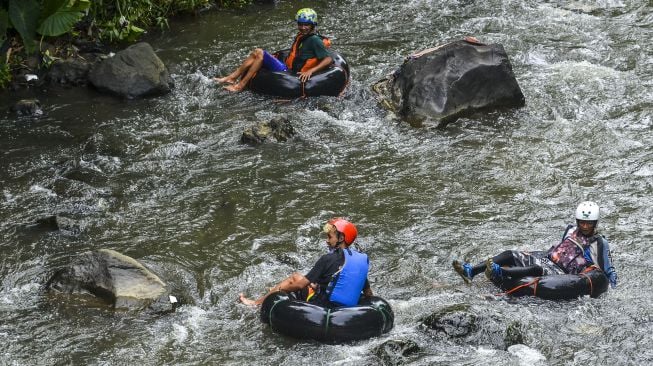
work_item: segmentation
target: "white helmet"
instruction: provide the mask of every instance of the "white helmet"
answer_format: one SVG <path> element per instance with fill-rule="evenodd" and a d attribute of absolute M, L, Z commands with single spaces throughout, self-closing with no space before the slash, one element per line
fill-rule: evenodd
<path fill-rule="evenodd" d="M 575 218 L 578 220 L 589 221 L 599 221 L 599 207 L 596 203 L 589 201 L 584 201 L 579 204 L 576 210 Z"/>

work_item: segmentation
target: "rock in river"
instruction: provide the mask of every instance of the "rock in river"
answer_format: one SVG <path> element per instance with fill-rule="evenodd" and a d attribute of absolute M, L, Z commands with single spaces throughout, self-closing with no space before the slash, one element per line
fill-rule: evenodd
<path fill-rule="evenodd" d="M 484 45 L 473 38 L 469 37 L 464 40 L 457 41 L 419 52 L 408 57 L 400 68 L 391 75 L 375 84 L 373 88 L 378 95 L 382 105 L 410 122 L 419 122 L 426 118 L 432 118 L 441 124 L 445 124 L 471 112 L 502 107 L 519 107 L 525 104 L 524 96 L 517 82 L 507 55 L 502 45 L 498 44 Z"/>
<path fill-rule="evenodd" d="M 46 290 L 62 293 L 89 293 L 102 299 L 115 308 L 131 310 L 148 309 L 157 312 L 166 312 L 174 310 L 177 304 L 175 296 L 171 296 L 166 285 L 160 278 L 134 259 L 110 249 L 101 249 L 80 254 L 70 265 L 56 272 L 46 284 Z"/>
<path fill-rule="evenodd" d="M 94 65 L 89 74 L 89 82 L 98 89 L 129 99 L 152 95 L 159 95 L 167 93 L 171 90 L 173 83 L 166 66 L 162 62 L 148 43 L 142 42 L 133 45 Z"/>

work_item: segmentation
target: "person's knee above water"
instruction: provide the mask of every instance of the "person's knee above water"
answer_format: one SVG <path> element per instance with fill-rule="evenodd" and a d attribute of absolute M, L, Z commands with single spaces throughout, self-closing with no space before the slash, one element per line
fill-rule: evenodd
<path fill-rule="evenodd" d="M 453 266 L 455 271 L 468 283 L 479 273 L 484 272 L 489 279 L 495 280 L 505 277 L 519 278 L 529 276 L 539 276 L 559 273 L 577 274 L 589 268 L 600 268 L 607 276 L 613 288 L 617 285 L 617 275 L 612 263 L 608 242 L 603 236 L 596 233 L 600 212 L 599 207 L 595 202 L 586 201 L 580 203 L 575 211 L 576 226 L 572 225 L 567 226 L 560 243 L 551 247 L 548 251 L 521 252 L 517 251 L 506 251 L 474 266 L 469 263 L 454 261 Z"/>
<path fill-rule="evenodd" d="M 264 68 L 272 71 L 290 71 L 296 73 L 302 82 L 306 82 L 313 74 L 330 66 L 333 60 L 330 56 L 322 39 L 316 31 L 317 24 L 317 14 L 312 8 L 302 8 L 295 14 L 298 29 L 298 33 L 293 42 L 288 57 L 284 60 L 279 60 L 265 50 L 257 48 L 245 59 L 239 67 L 226 77 L 214 78 L 215 82 L 233 84 L 224 88 L 230 91 L 239 91 L 243 90 L 260 69 Z"/>
<path fill-rule="evenodd" d="M 329 253 L 322 255 L 311 269 L 305 276 L 299 273 L 294 273 L 271 289 L 267 294 L 256 300 L 250 300 L 240 293 L 240 301 L 249 305 L 260 305 L 267 296 L 275 291 L 297 292 L 302 299 L 323 306 L 352 306 L 357 304 L 362 292 L 365 297 L 373 296 L 367 276 L 369 269 L 369 260 L 367 255 L 351 247 L 357 236 L 357 229 L 352 223 L 342 218 L 335 218 L 328 221 L 323 228 Z"/>

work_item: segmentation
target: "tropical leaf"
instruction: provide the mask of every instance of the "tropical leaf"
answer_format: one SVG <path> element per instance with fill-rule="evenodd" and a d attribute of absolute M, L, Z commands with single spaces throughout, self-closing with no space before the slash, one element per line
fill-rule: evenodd
<path fill-rule="evenodd" d="M 45 0 L 43 2 L 40 14 L 40 20 L 42 21 L 46 19 L 58 11 L 63 8 L 68 4 L 70 0 Z"/>
<path fill-rule="evenodd" d="M 129 32 L 126 38 L 129 42 L 133 42 L 137 40 L 145 31 L 144 29 L 137 27 L 138 26 L 129 25 L 128 28 Z"/>
<path fill-rule="evenodd" d="M 29 53 L 33 52 L 35 48 L 34 43 L 36 29 L 38 25 L 39 11 L 39 3 L 35 0 L 10 0 L 8 12 L 10 21 L 21 36 L 24 45 Z"/>
<path fill-rule="evenodd" d="M 73 1 L 70 8 L 71 11 L 76 11 L 83 12 L 90 8 L 91 4 L 90 0 L 76 0 L 78 1 Z"/>
<path fill-rule="evenodd" d="M 42 22 L 36 31 L 43 36 L 57 36 L 69 32 L 73 27 L 82 17 L 83 13 L 76 11 L 57 11 Z"/>
<path fill-rule="evenodd" d="M 83 16 L 83 11 L 89 8 L 90 4 L 89 0 L 46 0 L 42 13 L 42 21 L 37 30 L 38 33 L 45 36 L 57 36 L 69 32 L 74 26 Z"/>

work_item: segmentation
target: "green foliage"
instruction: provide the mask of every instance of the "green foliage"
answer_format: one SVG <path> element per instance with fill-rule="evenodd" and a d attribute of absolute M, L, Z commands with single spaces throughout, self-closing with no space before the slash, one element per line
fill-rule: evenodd
<path fill-rule="evenodd" d="M 12 78 L 11 69 L 10 70 L 10 65 L 3 60 L 0 60 L 0 88 L 4 88 L 11 82 Z"/>
<path fill-rule="evenodd" d="M 174 14 L 192 11 L 200 7 L 209 5 L 210 0 L 96 0 L 91 4 L 90 15 L 98 32 L 99 38 L 114 41 L 133 41 L 143 33 L 145 28 L 152 27 L 167 28 L 168 24 L 167 19 Z"/>
<path fill-rule="evenodd" d="M 253 0 L 64 0 L 0 0 L 0 42 L 6 39 L 7 31 L 13 28 L 18 32 L 28 53 L 34 52 L 37 35 L 48 37 L 58 36 L 72 32 L 81 19 L 86 19 L 87 35 L 111 41 L 134 41 L 144 33 L 146 28 L 153 27 L 164 29 L 168 27 L 168 18 L 178 13 L 195 11 L 199 8 L 216 4 L 224 8 L 238 8 L 251 4 Z"/>
<path fill-rule="evenodd" d="M 36 0 L 10 0 L 8 12 L 10 22 L 20 35 L 27 50 L 31 53 L 34 49 L 34 42 L 36 34 L 36 29 L 38 25 L 39 10 L 39 5 Z"/>
<path fill-rule="evenodd" d="M 3 21 L 4 13 L 4 9 L 0 9 L 0 31 L 2 31 L 2 38 L 6 37 L 6 32 L 12 25 L 20 35 L 24 45 L 28 53 L 33 53 L 35 49 L 35 41 L 37 33 L 43 36 L 58 36 L 70 32 L 74 26 L 84 15 L 84 11 L 90 7 L 90 0 L 41 0 L 40 2 L 36 0 L 9 0 L 6 21 Z"/>
<path fill-rule="evenodd" d="M 133 41 L 143 33 L 145 28 L 154 27 L 164 29 L 168 27 L 168 18 L 179 13 L 188 12 L 217 3 L 220 7 L 229 8 L 239 8 L 251 4 L 253 0 L 220 0 L 216 1 L 206 0 L 94 0 L 89 10 L 89 15 L 97 31 L 99 38 L 111 41 Z"/>
<path fill-rule="evenodd" d="M 252 0 L 220 0 L 217 2 L 221 7 L 226 8 L 241 8 L 245 6 L 250 5 L 252 4 Z"/>
<path fill-rule="evenodd" d="M 45 0 L 41 13 L 42 20 L 36 32 L 44 36 L 58 36 L 70 32 L 76 23 L 81 19 L 84 14 L 83 12 L 90 7 L 90 0 Z"/>

